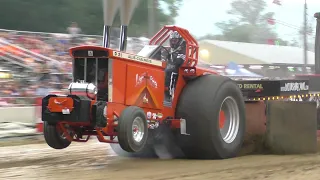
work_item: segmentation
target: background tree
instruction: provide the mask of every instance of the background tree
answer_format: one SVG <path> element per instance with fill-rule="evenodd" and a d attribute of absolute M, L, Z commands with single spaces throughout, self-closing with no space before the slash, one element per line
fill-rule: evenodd
<path fill-rule="evenodd" d="M 274 16 L 274 12 L 265 12 L 266 6 L 266 2 L 263 0 L 236 0 L 231 3 L 231 9 L 227 13 L 233 17 L 229 21 L 225 21 L 217 23 L 216 22 L 216 26 L 222 30 L 221 36 L 218 36 L 221 40 L 243 42 L 256 43 L 264 44 L 269 42 L 267 41 L 270 39 L 278 40 L 279 43 L 280 41 L 282 46 L 287 44 L 287 42 L 280 39 L 276 33 L 272 30 L 272 26 L 268 20 L 272 20 Z"/>
<path fill-rule="evenodd" d="M 300 47 L 300 45 L 298 41 L 296 40 L 298 39 L 292 39 L 289 43 L 290 46 L 299 47 Z"/>
<path fill-rule="evenodd" d="M 162 2 L 166 4 L 168 6 L 169 14 L 168 14 L 170 18 L 169 21 L 170 23 L 174 23 L 174 18 L 178 16 L 178 11 L 181 5 L 183 0 L 154 0 L 157 1 Z"/>
<path fill-rule="evenodd" d="M 102 34 L 103 19 L 102 0 L 0 0 L 0 28 L 8 29 L 47 32 L 58 32 L 65 33 L 67 28 L 72 21 L 77 22 L 85 34 Z M 132 18 L 129 30 L 129 35 L 134 36 L 141 36 L 142 34 L 147 32 L 148 20 L 148 0 L 141 0 Z M 156 9 L 157 25 L 163 24 L 172 23 L 173 19 L 177 14 L 178 7 L 182 0 L 156 0 L 160 3 L 166 3 L 170 5 L 168 14 L 164 13 L 164 11 L 159 5 Z M 120 18 L 117 16 L 114 26 L 120 25 Z"/>

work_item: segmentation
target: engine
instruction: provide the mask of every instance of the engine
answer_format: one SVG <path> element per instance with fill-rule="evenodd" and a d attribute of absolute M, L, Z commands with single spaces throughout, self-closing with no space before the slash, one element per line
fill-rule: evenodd
<path fill-rule="evenodd" d="M 68 91 L 69 89 L 70 94 L 75 95 L 82 95 L 86 96 L 91 99 L 95 99 L 95 98 L 97 94 L 97 86 L 92 83 L 88 83 L 84 81 L 80 81 L 78 82 L 72 82 L 69 86 Z"/>

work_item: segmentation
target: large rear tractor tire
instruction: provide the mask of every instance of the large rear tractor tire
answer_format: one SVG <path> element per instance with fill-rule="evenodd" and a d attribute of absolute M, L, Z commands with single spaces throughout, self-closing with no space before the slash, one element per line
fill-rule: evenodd
<path fill-rule="evenodd" d="M 59 131 L 56 125 L 57 124 L 49 124 L 48 122 L 44 122 L 44 138 L 47 144 L 51 147 L 55 149 L 63 149 L 68 147 L 71 143 L 63 134 L 63 133 Z"/>
<path fill-rule="evenodd" d="M 187 130 L 188 135 L 178 135 L 178 142 L 187 159 L 188 158 L 203 159 L 222 159 L 236 157 L 240 150 L 244 139 L 245 131 L 245 106 L 242 93 L 235 82 L 225 76 L 205 75 L 188 82 L 181 95 L 178 103 L 176 116 L 186 120 Z"/>
<path fill-rule="evenodd" d="M 138 152 L 144 149 L 145 146 L 147 141 L 148 135 L 148 126 L 146 117 L 144 112 L 141 108 L 134 106 L 130 106 L 123 110 L 119 118 L 117 132 L 118 130 L 118 139 L 120 147 L 125 151 L 130 152 Z"/>

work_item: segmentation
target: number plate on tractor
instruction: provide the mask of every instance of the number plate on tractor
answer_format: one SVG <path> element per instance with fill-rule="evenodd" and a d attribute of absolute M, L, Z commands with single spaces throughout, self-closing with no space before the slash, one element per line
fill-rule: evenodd
<path fill-rule="evenodd" d="M 68 109 L 62 109 L 62 114 L 70 114 L 70 110 Z"/>

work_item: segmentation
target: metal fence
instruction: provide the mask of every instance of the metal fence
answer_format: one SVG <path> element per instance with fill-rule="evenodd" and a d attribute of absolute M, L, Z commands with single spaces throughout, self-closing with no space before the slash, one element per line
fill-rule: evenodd
<path fill-rule="evenodd" d="M 37 103 L 37 97 L 18 97 L 12 96 L 10 97 L 0 97 L 0 107 L 9 107 L 26 106 L 35 106 Z"/>

